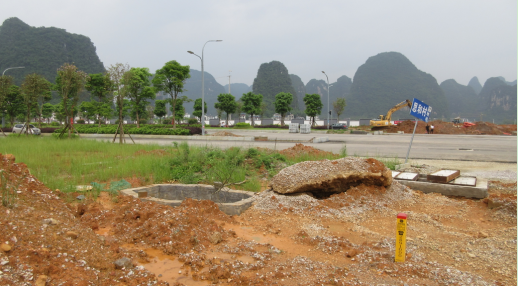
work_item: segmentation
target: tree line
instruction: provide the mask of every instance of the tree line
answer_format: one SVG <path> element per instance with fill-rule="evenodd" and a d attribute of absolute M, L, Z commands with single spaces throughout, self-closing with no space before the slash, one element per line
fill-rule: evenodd
<path fill-rule="evenodd" d="M 168 62 L 153 75 L 148 68 L 140 68 L 118 63 L 109 67 L 105 73 L 88 74 L 78 69 L 75 65 L 66 63 L 57 70 L 56 83 L 52 84 L 41 75 L 34 73 L 26 75 L 20 87 L 14 84 L 14 78 L 8 75 L 0 75 L 0 110 L 5 111 L 12 126 L 16 119 L 28 123 L 35 117 L 40 125 L 43 119 L 49 120 L 54 116 L 57 120 L 65 122 L 64 132 L 70 134 L 74 131 L 70 119 L 75 117 L 78 113 L 87 120 L 94 120 L 99 126 L 115 115 L 119 123 L 119 134 L 123 135 L 123 119 L 128 116 L 135 120 L 138 128 L 143 121 L 155 115 L 161 119 L 167 114 L 166 106 L 169 102 L 172 115 L 172 124 L 175 129 L 178 121 L 182 120 L 185 114 L 183 103 L 193 101 L 185 96 L 181 96 L 185 82 L 190 76 L 190 69 L 173 60 Z M 227 126 L 230 114 L 243 112 L 249 115 L 253 126 L 255 117 L 265 113 L 267 106 L 263 99 L 263 95 L 247 92 L 237 102 L 234 96 L 225 93 L 218 95 L 215 105 L 220 120 L 225 112 Z M 281 114 L 281 125 L 284 125 L 284 118 L 292 110 L 293 94 L 286 92 L 276 94 L 273 103 L 275 112 Z M 306 94 L 304 101 L 306 108 L 305 113 L 312 118 L 313 126 L 316 118 L 321 112 L 323 105 L 318 94 Z M 201 97 L 194 101 L 194 115 L 201 123 L 202 109 Z M 339 98 L 333 105 L 336 115 L 339 117 L 345 106 L 345 98 Z M 153 108 L 150 101 L 155 99 L 156 94 L 161 91 L 170 96 L 165 100 L 156 100 Z M 85 90 L 91 93 L 91 100 L 79 103 L 79 95 Z M 52 92 L 56 92 L 61 101 L 55 105 L 49 103 Z M 207 102 L 203 111 L 207 112 Z"/>

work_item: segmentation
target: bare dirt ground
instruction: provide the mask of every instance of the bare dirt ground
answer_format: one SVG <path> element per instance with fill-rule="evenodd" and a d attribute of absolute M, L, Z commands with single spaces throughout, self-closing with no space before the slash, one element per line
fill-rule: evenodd
<path fill-rule="evenodd" d="M 463 124 L 456 124 L 439 120 L 428 122 L 428 125 L 434 125 L 434 134 L 463 134 L 486 135 L 512 135 L 512 131 L 517 131 L 517 125 L 499 125 L 488 122 L 474 122 L 475 126 L 463 127 Z M 383 130 L 388 133 L 397 133 L 397 131 L 403 131 L 406 133 L 412 133 L 415 125 L 415 121 L 403 121 L 397 125 L 391 126 Z M 426 127 L 427 123 L 419 120 L 416 130 L 416 134 L 426 134 Z"/>
<path fill-rule="evenodd" d="M 14 162 L 14 158 L 1 156 L 0 167 L 8 176 L 7 184 L 17 193 L 14 207 L 0 206 L 0 285 L 168 285 L 365 285 L 517 285 L 516 180 L 489 179 L 490 198 L 479 200 L 448 197 L 437 194 L 424 194 L 395 182 L 388 188 L 361 185 L 325 199 L 316 199 L 308 195 L 286 196 L 267 191 L 257 193 L 255 205 L 239 216 L 224 215 L 212 201 L 185 200 L 181 206 L 174 208 L 125 196 L 112 197 L 104 191 L 96 201 L 90 196 L 81 201 L 61 192 L 49 189 L 32 176 L 24 164 Z M 396 214 L 404 211 L 408 216 L 407 253 L 405 263 L 394 263 Z M 116 266 L 114 262 L 125 257 L 130 259 L 126 267 Z M 138 178 L 128 178 L 134 187 L 143 183 Z"/>

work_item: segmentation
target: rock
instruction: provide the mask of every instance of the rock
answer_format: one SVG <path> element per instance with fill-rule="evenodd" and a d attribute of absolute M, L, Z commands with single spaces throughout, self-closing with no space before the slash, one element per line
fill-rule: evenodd
<path fill-rule="evenodd" d="M 479 232 L 478 236 L 481 238 L 487 238 L 489 235 L 485 232 L 481 232 L 483 231 Z"/>
<path fill-rule="evenodd" d="M 350 187 L 359 185 L 360 184 L 382 186 L 386 187 L 391 185 L 392 181 L 392 174 L 390 169 L 386 168 L 384 164 L 372 158 L 364 159 L 353 157 L 348 157 L 335 160 L 309 161 L 299 163 L 283 169 L 270 181 L 269 186 L 273 191 L 283 194 L 309 192 L 314 194 L 319 193 L 337 193 L 347 191 Z"/>
<path fill-rule="evenodd" d="M 12 247 L 9 245 L 4 243 L 2 244 L 1 244 L 0 248 L 3 252 L 7 252 L 11 251 Z"/>
<path fill-rule="evenodd" d="M 471 253 L 468 253 L 468 255 L 470 258 L 474 258 L 477 256 Z"/>
<path fill-rule="evenodd" d="M 222 241 L 222 236 L 220 232 L 214 232 L 210 237 L 209 239 L 212 244 L 217 244 Z"/>
<path fill-rule="evenodd" d="M 49 278 L 45 275 L 41 275 L 39 276 L 38 276 L 37 280 L 36 280 L 34 285 L 37 286 L 45 286 L 46 284 L 47 278 Z"/>
<path fill-rule="evenodd" d="M 127 269 L 133 267 L 133 264 L 130 258 L 124 257 L 120 259 L 119 259 L 114 262 L 116 269 L 120 269 L 125 268 Z"/>
<path fill-rule="evenodd" d="M 78 200 L 84 200 L 85 198 L 85 196 L 84 195 L 80 195 L 75 198 Z"/>
<path fill-rule="evenodd" d="M 492 198 L 489 198 L 488 201 L 488 208 L 491 209 L 497 208 L 503 205 L 505 203 L 501 200 L 496 199 Z"/>
<path fill-rule="evenodd" d="M 59 223 L 56 219 L 50 218 L 42 220 L 43 225 L 44 224 L 51 225 L 57 225 Z"/>
<path fill-rule="evenodd" d="M 68 237 L 72 238 L 73 239 L 77 239 L 78 235 L 78 233 L 73 231 L 67 231 L 65 235 Z"/>

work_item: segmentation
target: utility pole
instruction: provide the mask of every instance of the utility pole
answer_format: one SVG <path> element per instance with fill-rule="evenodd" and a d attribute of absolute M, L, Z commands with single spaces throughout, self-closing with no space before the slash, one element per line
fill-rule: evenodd
<path fill-rule="evenodd" d="M 229 88 L 228 86 L 229 90 L 229 94 L 231 94 L 231 90 L 230 83 L 231 74 L 230 73 L 233 71 L 229 70 L 229 76 L 228 75 L 229 81 Z"/>

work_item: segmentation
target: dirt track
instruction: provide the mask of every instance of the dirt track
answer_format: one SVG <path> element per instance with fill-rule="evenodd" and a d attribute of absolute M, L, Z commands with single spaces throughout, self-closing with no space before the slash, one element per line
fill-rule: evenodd
<path fill-rule="evenodd" d="M 468 127 L 464 127 L 463 124 L 456 124 L 439 120 L 428 122 L 428 125 L 434 125 L 434 134 L 463 134 L 486 135 L 512 135 L 512 131 L 517 131 L 517 125 L 499 125 L 487 122 L 475 122 L 473 126 Z M 383 130 L 388 133 L 397 133 L 397 131 L 404 131 L 404 133 L 412 133 L 415 125 L 415 121 L 403 121 L 397 125 L 391 126 Z M 416 129 L 416 134 L 426 134 L 426 123 L 422 121 L 419 121 Z"/>
<path fill-rule="evenodd" d="M 52 286 L 67 282 L 73 285 L 148 285 L 156 281 L 163 286 L 167 280 L 172 285 L 206 285 L 210 282 L 223 285 L 370 285 L 383 283 L 390 285 L 516 285 L 516 181 L 509 183 L 490 182 L 490 199 L 480 200 L 450 198 L 435 194 L 424 194 L 395 183 L 389 189 L 362 185 L 324 200 L 318 200 L 308 196 L 284 196 L 265 191 L 258 194 L 255 205 L 240 216 L 229 217 L 218 210 L 216 205 L 209 201 L 185 200 L 181 207 L 173 208 L 124 196 L 112 198 L 105 192 L 96 202 L 89 200 L 82 204 L 60 192 L 49 190 L 29 174 L 23 163 L 15 164 L 3 156 L 1 168 L 8 171 L 19 192 L 15 208 L 0 207 L 0 243 L 12 248 L 8 251 L 0 251 L 0 285 L 30 285 L 39 279 Z M 394 263 L 395 219 L 397 212 L 405 212 L 410 216 L 406 263 Z M 113 262 L 122 257 L 130 257 L 135 267 L 116 269 Z"/>

